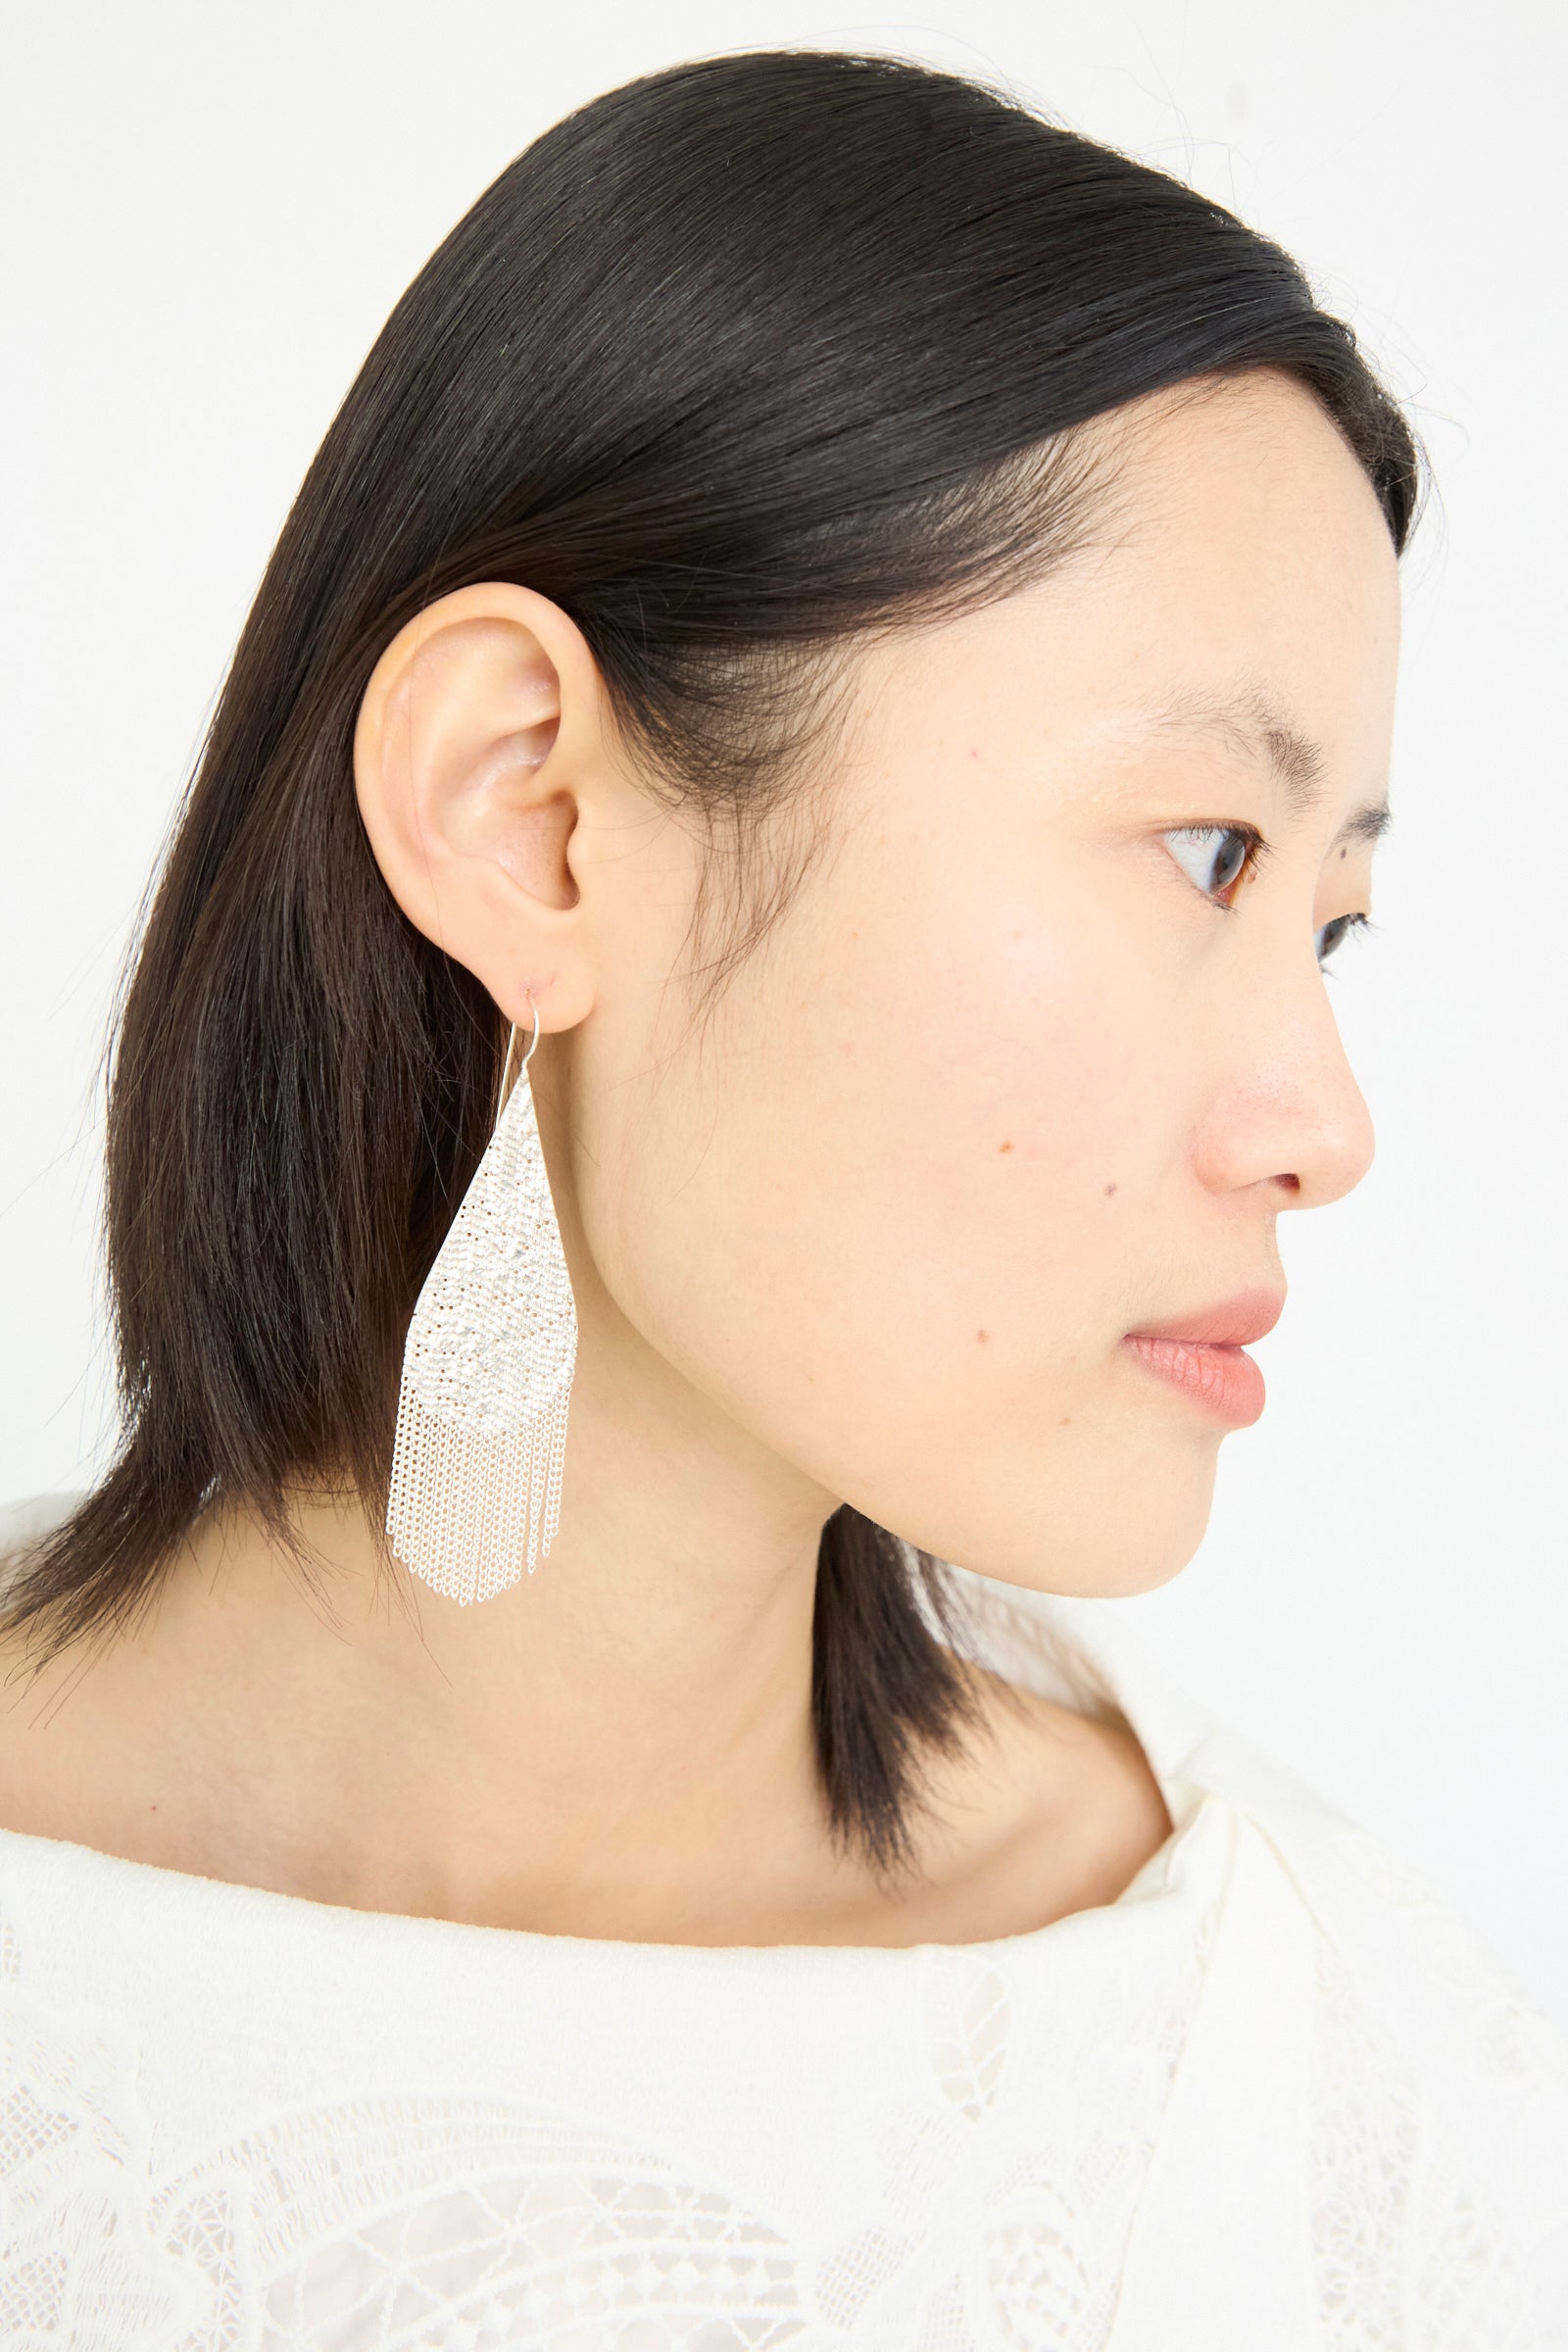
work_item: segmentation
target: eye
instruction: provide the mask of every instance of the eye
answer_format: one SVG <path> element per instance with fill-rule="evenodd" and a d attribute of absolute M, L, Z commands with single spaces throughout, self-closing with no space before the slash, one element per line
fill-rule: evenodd
<path fill-rule="evenodd" d="M 1163 833 L 1162 839 L 1173 846 L 1172 853 L 1198 888 L 1205 897 L 1220 891 L 1236 892 L 1255 875 L 1263 859 L 1270 854 L 1270 846 L 1256 829 L 1248 825 L 1214 823 L 1177 828 Z M 1225 912 L 1233 909 L 1234 899 L 1216 902 Z"/>
<path fill-rule="evenodd" d="M 1335 919 L 1322 927 L 1317 934 L 1317 958 L 1321 968 L 1352 931 L 1365 935 L 1377 928 L 1365 912 L 1354 912 Z"/>

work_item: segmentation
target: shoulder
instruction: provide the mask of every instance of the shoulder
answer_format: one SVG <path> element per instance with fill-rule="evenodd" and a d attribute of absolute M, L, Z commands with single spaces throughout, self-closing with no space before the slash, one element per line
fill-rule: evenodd
<path fill-rule="evenodd" d="M 1378 2215 L 1385 2237 L 1399 2246 L 1398 2278 L 1416 2339 L 1488 2347 L 1557 2343 L 1568 2328 L 1568 2037 L 1542 2010 L 1478 1927 L 1420 1870 L 1357 1823 L 1327 1815 L 1314 1835 L 1295 1820 L 1275 1828 L 1276 1847 L 1293 1868 L 1316 1929 L 1313 2124 L 1327 2209 L 1349 2264 L 1361 2259 L 1365 2218 Z"/>
<path fill-rule="evenodd" d="M 140 2015 L 101 1990 L 82 1991 L 97 1935 L 122 1925 L 124 1907 L 115 1902 L 113 1865 L 83 1849 L 0 1832 L 0 2191 L 6 2222 L 0 2244 L 0 2307 L 32 2316 L 41 2341 L 67 2340 L 144 2347 L 193 2341 L 213 2300 L 196 2260 L 159 2227 L 152 2164 L 158 2084 L 148 2079 Z M 101 1879 L 107 1883 L 88 1927 L 79 1896 Z"/>
<path fill-rule="evenodd" d="M 1233 1860 L 1223 1912 L 1232 1967 L 1225 1983 L 1254 2026 L 1251 2054 L 1279 2039 L 1296 2048 L 1318 2271 L 1328 2305 L 1388 2311 L 1388 2341 L 1487 2352 L 1568 2341 L 1568 2035 L 1543 2010 L 1477 1923 L 1428 1875 L 1170 1677 L 1142 1634 L 1102 1602 L 1032 1594 L 1000 1614 L 1017 1671 L 1031 1662 L 1054 1690 L 1118 1713 L 1135 1732 L 1179 1818 L 1206 1799 L 1229 1820 Z M 1240 2032 L 1211 2015 L 1206 2050 L 1224 2053 L 1239 2114 L 1254 2103 L 1250 2052 Z"/>
<path fill-rule="evenodd" d="M 1228 1732 L 1217 1732 L 1196 1759 L 1247 1826 L 1298 1924 L 1307 2101 L 1305 2153 L 1313 2185 L 1313 2232 L 1326 2294 L 1400 2314 L 1397 2340 L 1490 2352 L 1492 2347 L 1544 2348 L 1568 2328 L 1568 2035 L 1543 2010 L 1477 1923 L 1421 1868 L 1324 1798 L 1270 1753 Z"/>

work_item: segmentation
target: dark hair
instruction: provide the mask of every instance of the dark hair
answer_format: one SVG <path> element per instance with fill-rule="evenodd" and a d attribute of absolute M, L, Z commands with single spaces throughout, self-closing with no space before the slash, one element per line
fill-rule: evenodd
<path fill-rule="evenodd" d="M 370 671 L 392 636 L 428 601 L 479 579 L 525 583 L 572 615 L 599 663 L 612 719 L 659 787 L 741 827 L 796 793 L 834 714 L 833 655 L 872 631 L 972 608 L 1042 572 L 1080 532 L 1093 503 L 1071 429 L 1156 389 L 1268 366 L 1308 386 L 1362 465 L 1401 550 L 1422 480 L 1417 445 L 1356 348 L 1288 256 L 1185 183 L 1047 122 L 1007 94 L 907 61 L 808 50 L 723 55 L 638 78 L 566 116 L 511 164 L 445 239 L 393 310 L 306 474 L 245 625 L 168 853 L 117 1026 L 109 1077 L 106 1243 L 124 1421 L 114 1466 L 11 1584 L 5 1622 L 55 1649 L 131 1618 L 204 1505 L 247 1504 L 285 1545 L 295 1483 L 343 1480 L 384 1505 L 403 1339 L 416 1297 L 487 1140 L 506 1027 L 483 988 L 405 920 L 370 856 L 352 786 L 353 728 Z M 975 1700 L 947 1641 L 956 1595 L 943 1564 L 843 1504 L 822 1529 L 814 1620 L 814 1721 L 827 1818 L 883 1868 L 905 1860 L 921 1749 L 954 1747 Z M 750 931 L 732 921 L 729 969 L 785 900 L 774 876 Z"/>

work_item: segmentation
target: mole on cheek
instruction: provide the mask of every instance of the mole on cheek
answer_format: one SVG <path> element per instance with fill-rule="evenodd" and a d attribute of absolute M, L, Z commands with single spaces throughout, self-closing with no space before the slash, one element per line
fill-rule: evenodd
<path fill-rule="evenodd" d="M 1010 1152 L 1013 1149 L 1013 1144 L 1009 1141 L 1004 1141 L 1000 1147 L 1000 1152 L 1003 1153 Z"/>
<path fill-rule="evenodd" d="M 1104 1188 L 1104 1192 L 1106 1197 L 1113 1195 L 1117 1189 L 1117 1184 L 1113 1181 L 1106 1184 Z"/>

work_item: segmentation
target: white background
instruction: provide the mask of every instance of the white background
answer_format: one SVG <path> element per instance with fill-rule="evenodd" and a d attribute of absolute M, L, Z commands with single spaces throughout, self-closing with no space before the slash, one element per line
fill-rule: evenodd
<path fill-rule="evenodd" d="M 1409 623 L 1393 788 L 1397 827 L 1379 852 L 1374 939 L 1347 943 L 1334 1001 L 1379 1133 L 1375 1166 L 1344 1203 L 1281 1220 L 1291 1306 L 1260 1353 L 1271 1395 L 1262 1422 L 1226 1440 L 1211 1530 L 1197 1559 L 1163 1591 L 1118 1604 L 1182 1680 L 1439 1880 L 1545 2005 L 1568 2023 L 1565 1422 L 1564 786 L 1557 695 L 1564 629 L 1560 113 L 1566 56 L 1557 7 L 1200 0 L 1026 5 L 951 0 L 913 19 L 755 4 L 536 7 L 494 0 L 270 0 L 264 6 L 56 3 L 11 14 L 4 128 L 3 734 L 0 738 L 0 1500 L 84 1483 L 109 1425 L 96 1283 L 97 1061 L 119 958 L 250 597 L 299 477 L 385 314 L 428 252 L 508 159 L 566 108 L 636 73 L 725 47 L 792 42 L 890 50 L 1005 78 L 1071 124 L 1183 173 L 1289 246 L 1360 333 L 1428 439 L 1441 493 L 1406 567 Z"/>

